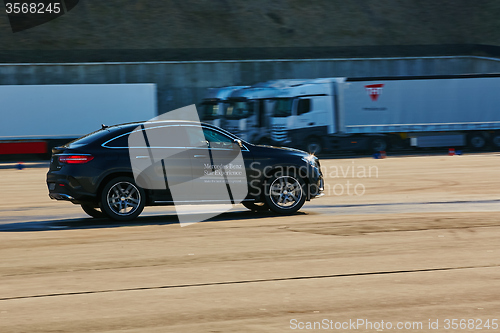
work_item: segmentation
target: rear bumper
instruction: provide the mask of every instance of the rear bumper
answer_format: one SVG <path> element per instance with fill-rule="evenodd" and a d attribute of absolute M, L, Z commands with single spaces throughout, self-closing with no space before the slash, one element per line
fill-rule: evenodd
<path fill-rule="evenodd" d="M 85 189 L 78 180 L 70 176 L 62 175 L 49 172 L 47 175 L 47 184 L 49 192 L 49 197 L 54 200 L 70 201 L 75 204 L 90 202 L 96 202 L 96 197 L 95 193 L 91 193 L 85 190 Z"/>
<path fill-rule="evenodd" d="M 74 201 L 75 199 L 71 196 L 67 194 L 61 193 L 49 193 L 49 197 L 52 199 L 57 200 Z"/>

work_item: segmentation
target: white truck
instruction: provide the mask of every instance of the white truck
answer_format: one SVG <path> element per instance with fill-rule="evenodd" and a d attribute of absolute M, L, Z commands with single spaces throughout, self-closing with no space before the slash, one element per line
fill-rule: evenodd
<path fill-rule="evenodd" d="M 102 124 L 108 125 L 147 120 L 157 116 L 156 91 L 156 84 L 68 84 L 66 85 L 0 85 L 1 114 L 2 118 L 0 124 L 0 155 L 21 154 L 48 154 L 53 146 L 87 134 L 100 128 Z"/>
<path fill-rule="evenodd" d="M 295 79 L 287 80 L 275 80 L 259 83 L 250 87 L 234 90 L 227 99 L 225 106 L 221 127 L 250 142 L 260 144 L 271 144 L 270 122 L 274 107 L 275 101 L 275 97 L 280 93 L 281 89 L 303 83 L 305 80 Z"/>
<path fill-rule="evenodd" d="M 249 86 L 226 86 L 228 87 L 214 88 L 209 88 L 207 93 L 205 97 L 201 103 L 198 107 L 198 111 L 199 115 L 201 121 L 220 127 L 222 126 L 224 113 L 225 108 L 227 107 L 226 103 L 228 98 L 234 91 L 246 88 Z"/>
<path fill-rule="evenodd" d="M 415 147 L 456 147 L 468 145 L 478 150 L 490 145 L 500 149 L 500 75 L 480 75 L 365 78 L 329 78 L 313 79 L 297 85 L 282 88 L 275 97 L 276 101 L 271 122 L 272 141 L 276 144 L 301 148 L 316 153 L 327 150 L 376 151 L 385 151 L 393 144 L 405 143 Z"/>

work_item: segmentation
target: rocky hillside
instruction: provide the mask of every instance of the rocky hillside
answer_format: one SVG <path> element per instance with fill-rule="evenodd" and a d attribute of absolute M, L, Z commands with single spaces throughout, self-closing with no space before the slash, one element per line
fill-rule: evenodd
<path fill-rule="evenodd" d="M 43 25 L 24 31 L 12 33 L 6 14 L 0 17 L 0 53 L 22 56 L 22 50 L 47 50 L 39 55 L 72 50 L 93 50 L 94 54 L 100 50 L 141 50 L 147 54 L 148 50 L 177 50 L 277 48 L 342 47 L 406 45 L 486 44 L 500 46 L 500 2 L 495 0 L 472 1 L 468 0 L 417 0 L 411 1 L 389 0 L 358 0 L 354 1 L 324 0 L 176 0 L 152 1 L 148 0 L 80 0 L 79 4 L 71 11 L 59 18 Z M 240 52 L 239 56 L 244 58 L 244 53 Z"/>

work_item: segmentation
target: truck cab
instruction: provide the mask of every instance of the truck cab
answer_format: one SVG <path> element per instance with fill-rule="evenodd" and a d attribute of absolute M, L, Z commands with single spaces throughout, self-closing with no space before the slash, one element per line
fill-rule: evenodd
<path fill-rule="evenodd" d="M 301 82 L 297 84 L 282 87 L 279 92 L 275 97 L 275 101 L 271 119 L 271 136 L 273 144 L 286 146 L 288 145 L 305 149 L 312 153 L 318 153 L 323 150 L 327 146 L 326 137 L 335 131 L 335 126 L 336 122 L 334 110 L 334 86 L 331 79 L 316 79 Z"/>
<path fill-rule="evenodd" d="M 262 86 L 246 88 L 234 91 L 227 100 L 224 111 L 224 122 L 222 125 L 223 128 L 248 141 L 253 143 L 266 144 L 270 144 L 269 122 L 272 109 L 273 100 L 270 98 L 276 95 L 276 88 Z"/>
<path fill-rule="evenodd" d="M 223 117 L 224 115 L 225 103 L 227 102 L 227 98 L 235 91 L 249 87 L 247 86 L 226 86 L 228 87 L 214 88 L 210 88 L 207 93 L 205 97 L 201 103 L 198 108 L 200 119 L 203 122 L 211 124 L 215 126 L 222 127 L 224 121 Z"/>
<path fill-rule="evenodd" d="M 271 118 L 277 101 L 276 97 L 283 88 L 292 86 L 306 82 L 302 79 L 281 79 L 259 83 L 247 88 L 234 91 L 228 99 L 224 115 L 225 123 L 221 126 L 225 129 L 240 136 L 244 139 L 254 143 L 263 144 L 271 144 Z"/>

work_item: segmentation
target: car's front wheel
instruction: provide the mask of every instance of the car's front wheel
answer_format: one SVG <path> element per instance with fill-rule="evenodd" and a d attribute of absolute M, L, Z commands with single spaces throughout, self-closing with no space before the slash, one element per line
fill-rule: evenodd
<path fill-rule="evenodd" d="M 108 182 L 104 187 L 101 193 L 100 204 L 101 209 L 106 215 L 112 219 L 120 221 L 126 221 L 135 219 L 143 210 L 145 205 L 145 193 L 143 189 L 137 186 L 134 180 L 129 177 L 117 177 Z"/>
<path fill-rule="evenodd" d="M 306 198 L 306 194 L 304 190 L 304 181 L 292 174 L 278 172 L 266 183 L 265 194 L 266 203 L 268 204 L 270 209 L 275 212 L 281 214 L 291 214 L 296 212 L 304 205 Z"/>

